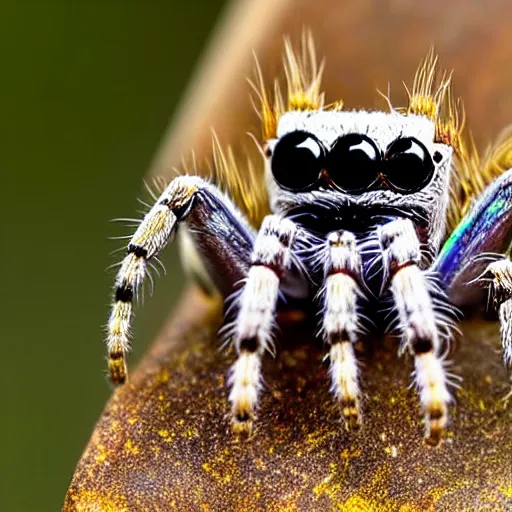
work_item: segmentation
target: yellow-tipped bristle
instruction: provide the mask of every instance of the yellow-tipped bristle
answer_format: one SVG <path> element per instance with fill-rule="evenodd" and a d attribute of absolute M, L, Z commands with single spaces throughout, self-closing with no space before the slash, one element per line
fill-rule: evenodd
<path fill-rule="evenodd" d="M 213 148 L 214 174 L 215 180 L 223 190 L 225 190 L 245 215 L 253 226 L 258 227 L 264 216 L 269 212 L 267 190 L 265 186 L 262 165 L 258 171 L 248 157 L 244 165 L 236 161 L 233 150 L 229 145 L 224 152 L 216 135 L 213 131 Z"/>
<path fill-rule="evenodd" d="M 284 96 L 278 81 L 275 81 L 271 94 L 265 86 L 260 66 L 256 58 L 255 72 L 256 76 L 255 82 L 249 81 L 259 103 L 258 114 L 262 123 L 263 140 L 268 140 L 277 136 L 277 125 L 279 118 L 285 111 L 296 110 L 321 110 L 324 106 L 324 95 L 321 91 L 321 83 L 323 71 L 323 63 L 318 64 L 313 39 L 310 32 L 303 32 L 301 43 L 300 52 L 295 51 L 289 39 L 285 39 L 285 48 L 283 60 L 286 84 Z M 339 101 L 335 103 L 337 111 L 341 109 L 343 103 Z"/>
<path fill-rule="evenodd" d="M 287 84 L 288 104 L 288 110 L 320 110 L 323 106 L 323 94 L 320 90 L 323 71 L 323 63 L 318 66 L 313 39 L 310 33 L 304 32 L 302 37 L 301 50 L 300 56 L 294 52 L 292 45 L 289 39 L 285 39 L 285 49 L 284 66 Z"/>
<path fill-rule="evenodd" d="M 407 114 L 411 114 L 423 115 L 433 120 L 437 119 L 438 107 L 436 100 L 436 95 L 433 91 L 434 83 L 437 70 L 438 58 L 432 46 L 427 55 L 420 65 L 415 75 L 413 83 L 412 91 L 407 90 L 409 98 L 409 102 L 407 110 Z"/>
<path fill-rule="evenodd" d="M 474 199 L 504 171 L 512 167 L 512 127 L 508 127 L 499 136 L 496 143 L 489 147 L 482 158 L 479 156 L 472 138 L 466 143 L 462 145 L 462 150 L 457 150 L 456 155 L 455 177 L 457 181 L 452 189 L 451 212 L 449 219 L 449 225 L 453 228 L 468 211 Z"/>

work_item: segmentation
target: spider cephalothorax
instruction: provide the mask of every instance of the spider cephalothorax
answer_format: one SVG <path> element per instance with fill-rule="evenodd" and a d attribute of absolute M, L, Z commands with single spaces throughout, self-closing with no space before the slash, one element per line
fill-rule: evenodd
<path fill-rule="evenodd" d="M 414 376 L 425 418 L 427 439 L 437 443 L 447 422 L 447 407 L 450 401 L 449 376 L 444 367 L 445 348 L 455 322 L 454 308 L 482 299 L 482 290 L 490 280 L 501 322 L 505 362 L 512 361 L 512 265 L 506 255 L 511 239 L 511 172 L 506 172 L 512 143 L 506 139 L 481 163 L 472 145 L 464 144 L 462 109 L 450 92 L 450 76 L 445 74 L 436 82 L 437 59 L 431 51 L 417 73 L 406 109 L 389 108 L 390 112 L 344 111 L 341 100 L 326 106 L 320 87 L 322 66 L 318 68 L 311 40 L 306 38 L 299 58 L 286 43 L 285 70 L 287 86 L 284 96 L 277 85 L 269 95 L 258 70 L 258 84 L 253 86 L 261 104 L 263 172 L 258 173 L 252 165 L 237 166 L 231 149 L 225 154 L 214 139 L 215 174 L 228 195 L 198 176 L 184 175 L 174 179 L 160 195 L 130 241 L 116 281 L 115 300 L 108 326 L 109 369 L 113 382 L 122 383 L 126 378 L 125 355 L 128 349 L 133 296 L 142 283 L 149 263 L 172 237 L 181 222 L 188 226 L 186 265 L 205 282 L 212 282 L 225 296 L 233 298 L 222 334 L 233 343 L 238 356 L 229 376 L 232 425 L 235 432 L 251 432 L 260 390 L 262 357 L 272 343 L 279 296 L 298 298 L 312 306 L 320 298 L 321 334 L 329 350 L 331 388 L 349 426 L 361 422 L 358 366 L 354 346 L 363 336 L 363 319 L 375 320 L 383 306 L 390 305 L 396 316 L 393 329 L 401 335 L 401 350 L 410 352 L 414 359 Z M 472 200 L 486 188 L 478 201 Z"/>
<path fill-rule="evenodd" d="M 413 115 L 405 116 L 397 112 L 390 113 L 357 111 L 353 112 L 328 111 L 324 112 L 287 112 L 279 120 L 277 139 L 268 140 L 269 170 L 272 178 L 267 180 L 272 211 L 287 216 L 297 210 L 306 214 L 309 207 L 314 206 L 316 211 L 323 208 L 325 218 L 337 214 L 357 222 L 358 212 L 362 218 L 360 229 L 369 229 L 364 224 L 371 221 L 372 216 L 399 216 L 411 218 L 421 233 L 423 243 L 429 243 L 436 251 L 444 235 L 452 159 L 452 147 L 435 142 L 435 123 L 423 116 Z"/>

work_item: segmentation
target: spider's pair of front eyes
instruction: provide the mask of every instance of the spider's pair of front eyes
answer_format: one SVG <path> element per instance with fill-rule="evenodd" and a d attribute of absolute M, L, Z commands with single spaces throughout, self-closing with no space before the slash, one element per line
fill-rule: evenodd
<path fill-rule="evenodd" d="M 432 178 L 434 171 L 434 163 L 426 147 L 417 139 L 410 137 L 400 137 L 390 144 L 383 155 L 374 141 L 365 135 L 353 133 L 338 138 L 328 152 L 315 135 L 302 131 L 296 131 L 283 136 L 277 143 L 272 154 L 271 167 L 275 179 L 282 188 L 292 191 L 305 191 L 311 189 L 322 179 L 326 179 L 340 189 L 351 194 L 361 193 L 373 188 L 384 186 L 402 194 L 413 193 L 423 188 Z M 436 152 L 433 157 L 438 164 L 441 159 L 441 154 Z"/>

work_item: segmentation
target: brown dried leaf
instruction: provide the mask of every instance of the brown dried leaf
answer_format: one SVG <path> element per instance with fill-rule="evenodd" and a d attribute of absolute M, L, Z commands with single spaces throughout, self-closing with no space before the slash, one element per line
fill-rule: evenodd
<path fill-rule="evenodd" d="M 268 357 L 264 369 L 267 391 L 263 394 L 256 432 L 249 441 L 236 440 L 230 433 L 225 377 L 234 355 L 219 351 L 216 333 L 220 318 L 218 304 L 204 298 L 197 290 L 189 292 L 164 332 L 134 374 L 130 383 L 117 390 L 108 404 L 79 463 L 67 494 L 64 511 L 190 511 L 323 510 L 401 511 L 478 509 L 509 510 L 512 506 L 512 413 L 501 400 L 507 389 L 507 379 L 494 346 L 483 340 L 497 341 L 496 324 L 482 323 L 466 325 L 464 341 L 457 351 L 454 371 L 465 379 L 457 395 L 447 439 L 436 449 L 425 444 L 416 394 L 409 386 L 412 363 L 396 357 L 396 346 L 381 346 L 373 356 L 366 356 L 361 378 L 366 392 L 364 426 L 358 433 L 345 432 L 330 394 L 326 367 L 322 363 L 323 350 L 306 335 L 303 326 L 284 326 L 280 353 L 276 360 Z"/>

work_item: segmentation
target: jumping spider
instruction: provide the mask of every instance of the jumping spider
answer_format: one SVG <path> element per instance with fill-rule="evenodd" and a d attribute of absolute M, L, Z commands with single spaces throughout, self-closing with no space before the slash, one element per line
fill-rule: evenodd
<path fill-rule="evenodd" d="M 321 332 L 328 349 L 332 390 L 349 425 L 359 425 L 361 404 L 355 343 L 362 339 L 364 319 L 376 320 L 386 304 L 397 314 L 394 330 L 401 334 L 401 350 L 410 352 L 414 359 L 414 377 L 425 419 L 427 440 L 437 442 L 446 426 L 451 395 L 443 355 L 455 323 L 455 308 L 484 301 L 489 287 L 500 319 L 505 364 L 512 361 L 512 265 L 506 254 L 510 243 L 512 171 L 504 171 L 512 142 L 505 140 L 481 162 L 472 146 L 464 143 L 462 109 L 451 97 L 449 74 L 435 82 L 437 59 L 431 51 L 417 72 L 406 109 L 390 108 L 390 112 L 344 111 L 341 101 L 325 107 L 320 89 L 321 68 L 317 67 L 310 39 L 300 58 L 286 45 L 285 65 L 288 92 L 284 98 L 278 87 L 270 96 L 261 80 L 254 86 L 261 104 L 265 167 L 264 178 L 255 181 L 253 172 L 245 174 L 221 153 L 216 163 L 250 195 L 266 190 L 271 214 L 264 217 L 256 230 L 230 198 L 217 187 L 199 176 L 183 175 L 173 179 L 146 215 L 129 243 L 116 280 L 115 299 L 108 325 L 109 370 L 113 383 L 125 382 L 133 296 L 144 280 L 148 263 L 174 235 L 179 225 L 184 222 L 199 257 L 213 283 L 227 298 L 241 282 L 234 316 L 224 329 L 239 355 L 229 375 L 232 426 L 235 432 L 251 432 L 261 385 L 261 358 L 271 344 L 279 296 L 312 302 L 318 295 L 321 303 Z"/>

